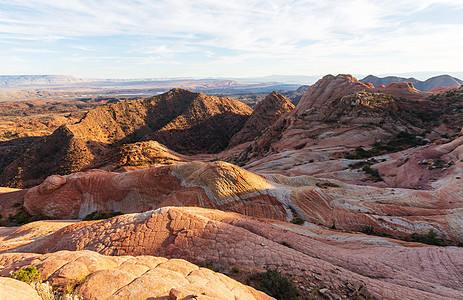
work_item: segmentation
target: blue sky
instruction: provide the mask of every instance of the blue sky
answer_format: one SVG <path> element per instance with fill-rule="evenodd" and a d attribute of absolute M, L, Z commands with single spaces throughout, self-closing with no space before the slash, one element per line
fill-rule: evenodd
<path fill-rule="evenodd" d="M 386 0 L 378 1 L 356 0 L 304 0 L 230 0 L 226 1 L 162 0 L 114 1 L 78 0 L 18 0 L 8 1 L 0 0 L 0 74 L 62 74 L 94 78 L 156 78 L 179 77 L 250 77 L 277 74 L 315 75 L 344 73 L 357 74 L 394 74 L 432 71 L 452 73 L 463 72 L 463 0 Z"/>

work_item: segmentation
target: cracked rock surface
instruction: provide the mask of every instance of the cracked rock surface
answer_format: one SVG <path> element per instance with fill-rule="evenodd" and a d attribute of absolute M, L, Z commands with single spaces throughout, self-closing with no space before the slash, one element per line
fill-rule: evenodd
<path fill-rule="evenodd" d="M 32 265 L 42 274 L 42 280 L 50 282 L 54 288 L 61 289 L 70 286 L 75 288 L 77 295 L 84 299 L 202 299 L 206 300 L 219 299 L 273 299 L 263 293 L 242 284 L 224 275 L 205 268 L 201 268 L 184 260 L 147 256 L 106 256 L 90 251 L 59 251 L 54 253 L 44 254 L 6 254 L 0 255 L 0 263 L 3 267 L 0 271 L 1 276 L 5 276 L 10 271 Z M 20 281 L 0 277 L 0 298 L 5 294 L 7 299 L 41 299 L 30 286 Z M 10 295 L 18 294 L 18 290 L 22 292 L 18 295 L 10 298 Z"/>
<path fill-rule="evenodd" d="M 380 237 L 332 231 L 315 226 L 306 227 L 273 220 L 256 219 L 238 214 L 200 208 L 166 207 L 153 211 L 116 217 L 107 220 L 77 223 L 63 228 L 53 234 L 10 251 L 44 253 L 65 250 L 74 251 L 89 250 L 113 257 L 129 255 L 140 256 L 146 255 L 185 259 L 198 264 L 207 259 L 213 262 L 215 266 L 226 268 L 236 266 L 252 269 L 277 268 L 302 283 L 316 282 L 347 297 L 362 290 L 369 295 L 382 299 L 463 299 L 463 250 L 455 247 L 445 248 L 400 241 Z M 4 258 L 19 255 L 29 256 L 37 254 L 3 254 L 2 265 L 7 265 Z"/>

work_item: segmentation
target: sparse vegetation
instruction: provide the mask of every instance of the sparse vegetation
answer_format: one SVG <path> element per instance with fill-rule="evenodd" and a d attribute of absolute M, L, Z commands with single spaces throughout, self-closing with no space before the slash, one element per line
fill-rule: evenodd
<path fill-rule="evenodd" d="M 26 212 L 22 209 L 19 212 L 14 215 L 10 214 L 8 218 L 7 219 L 7 226 L 20 226 L 29 223 L 37 221 L 46 219 L 46 217 L 41 214 L 33 215 L 31 215 Z"/>
<path fill-rule="evenodd" d="M 404 236 L 393 236 L 389 234 L 379 233 L 374 230 L 373 226 L 369 225 L 365 225 L 359 232 L 370 235 L 378 236 L 401 240 L 409 242 L 416 242 L 430 245 L 441 246 L 454 246 L 463 247 L 463 243 L 459 243 L 452 241 L 444 239 L 438 236 L 436 231 L 431 228 L 427 234 L 422 234 L 414 233 L 408 236 L 402 237 Z"/>
<path fill-rule="evenodd" d="M 99 220 L 111 218 L 123 214 L 120 212 L 106 212 L 97 211 L 93 212 L 84 217 L 83 221 L 98 220 Z"/>
<path fill-rule="evenodd" d="M 202 261 L 201 266 L 205 268 L 207 268 L 213 271 L 218 272 L 221 270 L 218 267 L 214 266 L 214 264 L 212 260 L 206 259 Z"/>
<path fill-rule="evenodd" d="M 437 232 L 433 229 L 430 229 L 428 233 L 423 235 L 417 234 L 415 233 L 411 235 L 409 239 L 410 241 L 422 243 L 432 245 L 440 246 L 444 246 L 448 245 L 448 243 L 442 239 L 437 236 Z"/>
<path fill-rule="evenodd" d="M 375 142 L 370 150 L 366 150 L 361 147 L 356 148 L 353 153 L 346 153 L 344 158 L 351 159 L 357 159 L 372 158 L 370 157 L 401 151 L 413 147 L 424 145 L 427 144 L 425 140 L 417 137 L 416 135 L 406 132 L 400 132 L 395 138 L 389 141 L 385 145 L 380 142 Z"/>
<path fill-rule="evenodd" d="M 53 289 L 49 282 L 42 282 L 42 276 L 35 266 L 29 266 L 20 270 L 10 273 L 10 277 L 19 280 L 28 284 L 34 288 L 37 292 L 40 297 L 44 300 L 80 300 L 80 298 L 74 293 L 77 286 L 83 283 L 88 277 L 85 277 L 74 285 L 73 286 L 64 288 L 61 292 L 57 291 L 53 291 Z"/>
<path fill-rule="evenodd" d="M 299 292 L 294 282 L 282 274 L 278 269 L 274 269 L 266 268 L 266 272 L 263 272 L 249 275 L 246 280 L 247 284 L 252 286 L 259 290 L 264 292 L 273 297 L 279 300 L 293 300 L 299 299 Z"/>
<path fill-rule="evenodd" d="M 373 169 L 370 166 L 366 165 L 368 166 L 364 166 L 362 169 L 364 172 L 372 176 L 375 182 L 376 181 L 380 181 L 382 180 L 380 174 L 379 176 L 379 172 L 377 170 Z"/>
<path fill-rule="evenodd" d="M 20 270 L 13 272 L 10 273 L 10 277 L 21 281 L 29 284 L 33 282 L 41 282 L 41 274 L 36 270 L 38 269 L 34 266 L 29 266 Z"/>
<path fill-rule="evenodd" d="M 299 217 L 294 218 L 291 222 L 291 223 L 298 225 L 300 225 L 304 224 L 305 221 L 301 218 Z"/>

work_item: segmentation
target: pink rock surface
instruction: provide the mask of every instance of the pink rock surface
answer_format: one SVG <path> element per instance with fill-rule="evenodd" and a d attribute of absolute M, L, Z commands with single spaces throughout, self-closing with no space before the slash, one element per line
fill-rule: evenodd
<path fill-rule="evenodd" d="M 9 300 L 41 300 L 43 299 L 39 296 L 34 288 L 27 284 L 18 280 L 10 278 L 0 277 L 0 299 Z"/>
<path fill-rule="evenodd" d="M 50 282 L 55 289 L 78 285 L 75 293 L 83 299 L 206 299 L 273 299 L 263 293 L 242 284 L 224 275 L 192 264 L 184 260 L 146 256 L 130 257 L 132 256 L 114 257 L 105 256 L 91 251 L 60 251 L 55 253 L 45 254 L 6 254 L 0 255 L 0 265 L 4 266 L 0 271 L 1 276 L 7 276 L 9 271 L 32 265 L 42 274 L 42 280 Z M 30 291 L 31 287 L 24 283 L 11 279 L 0 277 L 0 298 L 3 292 L 8 297 L 3 299 L 42 299 L 34 294 L 35 290 Z M 176 294 L 181 298 L 170 298 Z"/>
<path fill-rule="evenodd" d="M 420 92 L 408 83 L 394 83 L 384 88 L 375 89 L 372 85 L 362 83 L 350 75 L 327 75 L 309 88 L 295 108 L 263 132 L 241 155 L 239 159 L 234 159 L 238 163 L 252 163 L 260 159 L 273 160 L 279 154 L 285 156 L 287 152 L 303 153 L 308 160 L 323 161 L 339 158 L 344 152 L 352 150 L 359 146 L 370 146 L 378 140 L 388 140 L 394 137 L 401 131 L 415 132 L 417 128 L 412 125 L 406 117 L 398 114 L 399 109 L 392 97 L 411 99 L 421 99 L 427 97 L 429 93 Z M 290 163 L 294 166 L 301 161 L 295 159 Z"/>
<path fill-rule="evenodd" d="M 406 237 L 413 233 L 426 234 L 432 229 L 441 237 L 458 242 L 463 241 L 463 229 L 459 226 L 463 205 L 461 172 L 463 168 L 458 158 L 463 139 L 458 139 L 453 144 L 430 147 L 422 150 L 429 154 L 437 151 L 446 152 L 452 157 L 453 165 L 446 170 L 426 170 L 425 166 L 417 163 L 423 156 L 418 154 L 400 169 L 394 167 L 395 173 L 387 166 L 391 164 L 395 165 L 394 160 L 378 165 L 379 172 L 385 177 L 386 183 L 397 178 L 407 187 L 434 185 L 428 190 L 419 190 L 407 188 L 392 188 L 377 186 L 369 186 L 347 183 L 332 179 L 315 178 L 310 176 L 287 177 L 279 174 L 269 174 L 264 177 L 245 170 L 231 164 L 221 162 L 205 163 L 196 162 L 116 174 L 99 171 L 79 173 L 66 177 L 66 183 L 53 192 L 45 195 L 40 193 L 40 186 L 30 189 L 25 198 L 25 208 L 32 214 L 40 213 L 53 218 L 81 218 L 94 211 L 119 211 L 125 213 L 141 212 L 165 206 L 196 206 L 236 212 L 251 216 L 271 218 L 281 220 L 292 220 L 291 208 L 304 220 L 330 227 L 334 226 L 347 230 L 370 230 L 399 237 Z M 402 177 L 413 171 L 421 176 L 422 180 L 406 182 Z M 432 182 L 428 180 L 434 175 L 440 180 Z"/>
<path fill-rule="evenodd" d="M 58 230 L 71 224 L 76 223 L 76 221 L 54 220 L 49 220 L 45 221 L 38 221 L 26 224 L 22 226 L 18 227 L 0 227 L 0 251 L 3 252 L 12 248 L 32 242 L 57 231 Z"/>
<path fill-rule="evenodd" d="M 352 234 L 323 229 L 316 226 L 305 227 L 277 221 L 255 219 L 237 214 L 199 208 L 176 208 L 170 207 L 138 214 L 125 215 L 102 221 L 78 223 L 62 229 L 47 238 L 14 250 L 20 252 L 41 252 L 67 250 L 75 251 L 89 250 L 112 256 L 104 258 L 102 265 L 112 264 L 122 266 L 120 261 L 128 259 L 120 255 L 136 255 L 139 260 L 145 255 L 161 256 L 171 258 L 180 258 L 199 263 L 206 259 L 212 261 L 215 266 L 227 269 L 236 265 L 244 268 L 261 269 L 267 266 L 276 267 L 302 284 L 316 283 L 345 296 L 353 295 L 361 289 L 373 298 L 386 299 L 463 299 L 463 283 L 460 279 L 463 269 L 463 250 L 459 248 L 448 248 L 428 246 L 361 234 Z M 45 257 L 52 257 L 56 254 L 46 254 L 41 257 L 36 254 L 1 254 L 0 264 L 14 268 L 21 260 L 18 256 L 28 260 L 27 264 L 35 264 L 45 274 L 53 274 L 50 280 L 58 280 L 71 274 L 84 275 L 88 262 L 82 261 L 72 267 L 73 272 L 55 271 L 65 265 L 69 259 L 55 257 L 53 261 L 44 260 Z M 128 269 L 151 276 L 158 277 L 145 269 L 131 265 Z M 63 251 L 76 262 L 79 255 Z M 122 281 L 132 281 L 134 277 L 117 276 Z M 100 278 L 108 278 L 106 273 L 102 273 Z M 95 265 L 95 270 L 102 268 Z"/>
<path fill-rule="evenodd" d="M 279 219 L 286 219 L 287 213 L 282 203 L 277 200 L 277 195 L 268 190 L 273 188 L 272 184 L 260 176 L 242 169 L 231 164 L 220 162 L 208 163 L 194 162 L 192 163 L 153 168 L 117 174 L 96 170 L 83 173 L 78 173 L 63 177 L 64 184 L 60 186 L 54 185 L 56 189 L 52 192 L 47 188 L 47 193 L 43 193 L 43 186 L 50 186 L 49 180 L 55 181 L 56 176 L 49 177 L 40 185 L 29 190 L 25 197 L 24 206 L 30 214 L 42 214 L 52 218 L 63 219 L 82 218 L 94 211 L 119 211 L 125 213 L 140 212 L 169 205 L 182 206 L 198 206 L 238 212 L 249 215 Z"/>

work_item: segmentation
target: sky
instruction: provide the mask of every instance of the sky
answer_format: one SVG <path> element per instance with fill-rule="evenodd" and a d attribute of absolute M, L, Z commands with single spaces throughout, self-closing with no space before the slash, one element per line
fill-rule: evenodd
<path fill-rule="evenodd" d="M 280 75 L 369 74 L 421 74 L 428 72 L 463 73 L 463 0 L 278 0 L 166 0 L 115 0 L 109 1 L 99 0 L 0 0 L 0 75 L 33 74 L 59 74 L 90 78 L 252 77 L 276 74 Z"/>

